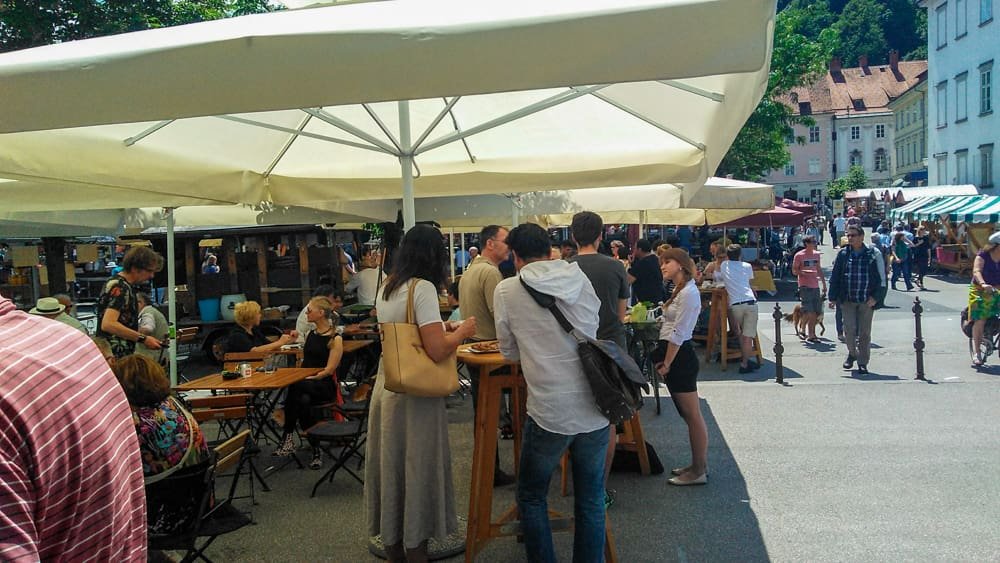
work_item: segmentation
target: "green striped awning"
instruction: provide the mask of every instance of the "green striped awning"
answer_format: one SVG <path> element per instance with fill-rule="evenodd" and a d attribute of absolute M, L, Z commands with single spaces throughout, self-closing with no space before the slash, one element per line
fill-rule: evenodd
<path fill-rule="evenodd" d="M 894 220 L 939 220 L 945 216 L 952 222 L 987 223 L 994 223 L 1000 221 L 1000 196 L 976 195 L 974 196 L 953 196 L 920 198 L 890 212 L 890 217 Z"/>

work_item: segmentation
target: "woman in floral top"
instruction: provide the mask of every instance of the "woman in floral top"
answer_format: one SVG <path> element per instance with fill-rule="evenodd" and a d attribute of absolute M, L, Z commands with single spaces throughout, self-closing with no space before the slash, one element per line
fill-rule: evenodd
<path fill-rule="evenodd" d="M 132 355 L 118 359 L 114 370 L 125 392 L 132 410 L 133 420 L 138 435 L 145 479 L 147 485 L 160 480 L 182 468 L 196 465 L 210 458 L 208 448 L 199 426 L 178 400 L 169 395 L 170 386 L 162 367 L 148 357 L 136 355 Z"/>

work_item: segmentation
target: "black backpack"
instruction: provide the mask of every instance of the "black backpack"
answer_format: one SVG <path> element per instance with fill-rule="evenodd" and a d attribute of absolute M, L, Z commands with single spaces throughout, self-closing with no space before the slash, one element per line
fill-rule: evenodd
<path fill-rule="evenodd" d="M 632 418 L 643 405 L 642 390 L 649 392 L 649 386 L 637 364 L 620 345 L 613 341 L 590 338 L 574 328 L 556 306 L 554 297 L 537 291 L 526 284 L 523 279 L 519 278 L 523 286 L 539 305 L 550 310 L 564 330 L 576 340 L 583 369 L 588 381 L 598 409 L 612 424 L 619 424 Z"/>

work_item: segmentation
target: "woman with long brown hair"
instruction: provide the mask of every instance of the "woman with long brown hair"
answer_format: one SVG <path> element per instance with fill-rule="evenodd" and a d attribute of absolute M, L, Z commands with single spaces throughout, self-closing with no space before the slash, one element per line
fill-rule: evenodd
<path fill-rule="evenodd" d="M 381 534 L 389 561 L 427 561 L 427 543 L 430 538 L 444 538 L 454 533 L 457 529 L 445 398 L 423 397 L 396 393 L 385 389 L 381 363 L 371 401 L 365 459 L 365 498 L 369 537 Z M 437 294 L 446 281 L 445 269 L 449 259 L 441 233 L 429 225 L 417 225 L 407 231 L 395 256 L 391 272 L 375 302 L 379 323 L 406 323 L 408 295 L 413 292 L 413 312 L 425 352 L 435 362 L 445 359 L 466 339 L 475 333 L 476 321 L 472 316 L 459 323 L 442 323 Z"/>
<path fill-rule="evenodd" d="M 699 362 L 691 342 L 694 328 L 701 310 L 700 294 L 694 280 L 697 273 L 695 263 L 684 249 L 672 248 L 659 253 L 660 267 L 664 281 L 673 281 L 674 291 L 664 308 L 658 346 L 651 355 L 657 373 L 664 379 L 676 409 L 687 425 L 692 456 L 691 465 L 671 470 L 674 476 L 668 482 L 676 486 L 703 485 L 707 483 L 707 449 L 708 441 L 707 428 L 701 413 L 696 381 L 699 369 Z"/>

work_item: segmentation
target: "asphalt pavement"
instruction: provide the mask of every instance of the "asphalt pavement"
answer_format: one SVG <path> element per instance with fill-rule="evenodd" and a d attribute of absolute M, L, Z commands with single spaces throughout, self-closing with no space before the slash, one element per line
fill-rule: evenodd
<path fill-rule="evenodd" d="M 967 339 L 959 330 L 958 315 L 965 303 L 968 279 L 935 275 L 926 278 L 927 291 L 889 291 L 886 308 L 875 312 L 869 376 L 841 369 L 847 349 L 837 341 L 832 310 L 825 315 L 826 335 L 818 346 L 800 342 L 789 323 L 779 323 L 784 352 L 785 384 L 774 383 L 775 327 L 770 315 L 775 303 L 790 312 L 795 283 L 780 280 L 778 296 L 761 300 L 759 329 L 766 361 L 760 371 L 740 376 L 732 362 L 724 372 L 717 363 L 703 364 L 699 387 L 710 437 L 708 486 L 678 488 L 667 485 L 668 474 L 645 477 L 629 473 L 613 473 L 608 486 L 618 492 L 609 513 L 620 562 L 703 561 L 1000 561 L 1000 358 L 990 358 L 990 366 L 977 371 L 971 367 Z M 219 539 L 207 552 L 215 561 L 367 561 L 362 486 L 344 473 L 321 487 L 316 499 L 308 496 L 318 472 L 287 467 L 267 476 L 273 492 L 257 492 L 256 524 Z M 650 398 L 641 414 L 646 434 L 667 469 L 689 463 L 686 429 L 667 397 L 658 416 Z M 467 514 L 472 444 L 471 400 L 454 399 L 449 413 L 458 514 Z M 476 561 L 493 562 L 525 561 L 523 544 L 506 537 L 492 542 Z M 926 381 L 915 380 L 913 301 L 918 296 L 922 304 Z M 571 561 L 572 533 L 555 534 L 559 560 Z M 493 511 L 497 515 L 513 502 L 513 487 L 498 488 Z M 557 474 L 550 497 L 553 508 L 572 512 L 572 499 L 559 497 Z M 501 441 L 501 464 L 511 471 L 511 441 Z M 824 247 L 824 264 L 829 272 L 834 249 Z M 264 445 L 263 466 L 270 465 L 270 445 Z"/>

